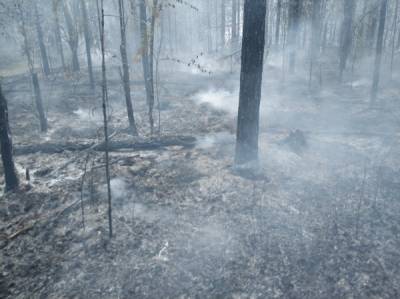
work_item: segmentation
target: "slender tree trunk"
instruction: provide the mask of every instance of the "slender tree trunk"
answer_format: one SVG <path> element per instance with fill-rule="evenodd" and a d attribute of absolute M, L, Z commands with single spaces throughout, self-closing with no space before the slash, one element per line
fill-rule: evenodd
<path fill-rule="evenodd" d="M 269 6 L 269 2 L 270 1 L 266 0 L 266 15 L 265 19 L 266 17 L 265 24 L 265 43 L 268 47 L 269 39 L 269 15 L 270 11 Z"/>
<path fill-rule="evenodd" d="M 376 50 L 375 60 L 374 67 L 373 81 L 371 93 L 371 103 L 372 105 L 376 102 L 379 84 L 381 63 L 383 47 L 383 40 L 385 28 L 386 16 L 388 0 L 382 0 L 380 8 L 380 15 L 378 31 Z"/>
<path fill-rule="evenodd" d="M 282 4 L 282 0 L 277 0 L 277 7 L 276 20 L 275 37 L 275 44 L 278 45 L 279 45 L 280 33 L 281 16 Z"/>
<path fill-rule="evenodd" d="M 18 5 L 18 9 L 21 21 L 21 32 L 23 37 L 24 47 L 24 51 L 27 58 L 28 66 L 31 76 L 34 90 L 35 102 L 39 118 L 40 124 L 40 128 L 42 132 L 47 132 L 47 121 L 43 107 L 42 99 L 38 77 L 35 71 L 34 64 L 31 53 L 31 49 L 28 42 L 28 38 L 26 28 L 25 20 L 23 15 L 22 8 Z"/>
<path fill-rule="evenodd" d="M 85 4 L 84 0 L 81 0 L 80 3 L 81 4 L 82 16 L 84 31 L 84 35 L 86 50 L 87 61 L 90 85 L 91 89 L 93 90 L 95 89 L 95 85 L 93 71 L 92 63 L 91 50 L 91 36 L 88 17 L 86 4 Z"/>
<path fill-rule="evenodd" d="M 142 40 L 142 61 L 144 78 L 146 91 L 146 95 L 148 107 L 148 114 L 151 133 L 152 135 L 154 131 L 154 120 L 153 116 L 154 98 L 153 72 L 152 68 L 152 64 L 151 60 L 153 59 L 152 55 L 153 51 L 149 50 L 149 43 L 147 31 L 147 19 L 146 4 L 145 0 L 140 0 L 140 6 L 139 4 L 140 12 L 140 25 Z M 151 32 L 155 29 L 151 29 L 150 36 L 151 40 L 154 32 Z M 155 14 L 152 18 L 151 24 L 153 24 L 153 18 L 155 19 Z M 150 41 L 150 49 L 153 42 Z"/>
<path fill-rule="evenodd" d="M 7 191 L 16 190 L 19 185 L 19 181 L 15 167 L 13 157 L 13 153 L 12 142 L 9 124 L 8 117 L 8 112 L 7 101 L 2 93 L 1 84 L 0 86 L 0 145 L 1 155 L 3 166 L 5 178 L 5 190 Z"/>
<path fill-rule="evenodd" d="M 120 51 L 121 55 L 123 76 L 123 85 L 125 96 L 126 105 L 129 124 L 131 131 L 133 135 L 137 135 L 137 130 L 135 122 L 131 98 L 130 81 L 129 67 L 126 47 L 127 49 L 126 36 L 126 20 L 125 15 L 124 0 L 118 0 L 119 10 L 120 27 L 121 39 Z"/>
<path fill-rule="evenodd" d="M 68 7 L 66 3 L 64 2 L 63 1 L 64 7 L 64 13 L 65 19 L 67 26 L 69 38 L 68 41 L 71 50 L 72 58 L 72 69 L 75 73 L 76 72 L 80 70 L 79 60 L 78 57 L 78 33 L 75 27 L 74 26 L 72 18 Z"/>
<path fill-rule="evenodd" d="M 108 209 L 109 231 L 109 236 L 111 239 L 113 235 L 112 216 L 112 200 L 110 179 L 109 158 L 109 147 L 108 124 L 107 106 L 108 98 L 107 80 L 106 71 L 105 54 L 105 50 L 104 17 L 104 10 L 103 1 L 105 0 L 101 0 L 100 8 L 99 5 L 98 0 L 97 1 L 97 5 L 99 22 L 100 38 L 102 58 L 102 105 L 103 117 L 104 131 L 105 161 L 106 175 L 107 187 Z"/>
<path fill-rule="evenodd" d="M 321 11 L 321 0 L 313 0 L 312 11 L 312 33 L 310 49 L 310 57 L 309 80 L 309 85 L 311 88 L 312 81 L 313 69 L 315 62 L 319 60 L 320 44 L 320 40 L 321 30 L 320 32 L 321 25 L 321 21 L 320 17 Z"/>
<path fill-rule="evenodd" d="M 47 52 L 44 41 L 43 33 L 42 28 L 40 22 L 39 15 L 36 2 L 35 2 L 34 6 L 35 12 L 35 25 L 37 33 L 38 40 L 40 51 L 43 68 L 44 73 L 46 76 L 50 75 L 50 67 L 48 59 Z"/>
<path fill-rule="evenodd" d="M 231 26 L 232 36 L 231 43 L 232 41 L 232 45 L 234 48 L 237 42 L 237 0 L 231 0 L 232 2 L 232 22 Z"/>
<path fill-rule="evenodd" d="M 371 12 L 370 20 L 369 21 L 367 39 L 367 44 L 366 49 L 367 47 L 369 53 L 367 54 L 372 55 L 374 47 L 374 44 L 376 40 L 375 38 L 376 34 L 377 20 L 377 14 L 374 9 L 374 11 Z"/>
<path fill-rule="evenodd" d="M 32 75 L 31 73 L 35 97 L 35 102 L 39 118 L 41 132 L 47 132 L 48 127 L 47 122 L 46 116 L 44 111 L 42 97 L 39 83 L 37 74 L 33 72 Z"/>
<path fill-rule="evenodd" d="M 240 89 L 237 130 L 236 151 L 235 160 L 236 164 L 243 164 L 249 162 L 258 160 L 259 113 L 261 94 L 261 89 L 265 40 L 265 28 L 266 0 L 245 0 L 244 5 L 244 17 L 242 47 L 242 56 L 240 82 Z"/>
<path fill-rule="evenodd" d="M 53 4 L 54 23 L 55 37 L 57 47 L 58 53 L 59 51 L 60 58 L 64 72 L 67 70 L 65 60 L 63 48 L 62 43 L 60 27 L 58 12 L 58 5 L 57 0 L 53 0 L 52 4 Z"/>
<path fill-rule="evenodd" d="M 225 0 L 221 0 L 221 32 L 220 30 L 221 36 L 221 48 L 224 48 L 225 44 L 225 39 L 226 21 L 226 17 L 225 4 Z"/>
<path fill-rule="evenodd" d="M 289 0 L 289 13 L 288 36 L 288 40 L 287 44 L 289 52 L 289 70 L 293 73 L 295 69 L 296 57 L 296 50 L 298 38 L 300 15 L 301 0 Z"/>
<path fill-rule="evenodd" d="M 398 17 L 399 4 L 399 0 L 396 0 L 395 9 L 395 13 L 393 23 L 393 28 L 392 47 L 391 51 L 390 70 L 390 74 L 392 78 L 393 72 L 394 60 L 394 56 L 396 44 L 396 40 Z"/>
<path fill-rule="evenodd" d="M 341 82 L 343 75 L 352 46 L 353 34 L 353 18 L 355 10 L 355 0 L 344 0 L 344 17 L 342 25 L 342 29 L 340 47 L 340 51 L 339 60 L 340 58 L 339 67 L 339 77 Z"/>

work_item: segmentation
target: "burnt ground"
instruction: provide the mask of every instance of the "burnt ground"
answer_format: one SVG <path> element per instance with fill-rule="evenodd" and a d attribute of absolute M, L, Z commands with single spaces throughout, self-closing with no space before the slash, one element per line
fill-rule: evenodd
<path fill-rule="evenodd" d="M 114 238 L 109 242 L 103 153 L 97 152 L 67 152 L 49 155 L 39 153 L 15 157 L 22 178 L 26 168 L 30 169 L 31 179 L 19 193 L 3 195 L 0 201 L 0 297 L 5 298 L 395 298 L 400 296 L 400 174 L 398 133 L 399 91 L 395 83 L 384 87 L 382 109 L 368 109 L 368 84 L 360 79 L 351 86 L 331 84 L 318 93 L 309 91 L 307 82 L 299 75 L 278 84 L 279 73 L 271 64 L 266 71 L 262 111 L 260 169 L 255 176 L 233 166 L 235 115 L 238 74 L 216 73 L 210 77 L 179 71 L 160 83 L 161 135 L 192 135 L 198 140 L 192 148 L 177 146 L 148 151 L 123 151 L 111 153 Z M 23 75 L 4 78 L 4 89 L 9 102 L 11 123 L 15 147 L 42 142 L 102 142 L 100 97 L 89 94 L 85 73 L 65 78 L 57 75 L 41 82 L 51 129 L 40 135 L 35 118 L 29 81 Z M 115 140 L 134 140 L 126 131 L 122 92 L 117 73 L 111 72 L 110 80 L 111 131 Z M 141 138 L 149 138 L 143 86 L 137 77 L 132 84 L 137 120 Z M 305 139 L 298 143 L 287 138 L 296 129 Z"/>

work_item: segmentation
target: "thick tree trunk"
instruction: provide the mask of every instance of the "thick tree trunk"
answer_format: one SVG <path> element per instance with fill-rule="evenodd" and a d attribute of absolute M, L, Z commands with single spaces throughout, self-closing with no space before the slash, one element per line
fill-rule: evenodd
<path fill-rule="evenodd" d="M 294 72 L 295 68 L 296 58 L 296 50 L 298 38 L 298 34 L 300 18 L 301 0 L 289 0 L 289 13 L 288 18 L 289 16 L 288 25 L 288 39 L 289 61 L 289 68 L 290 72 Z"/>
<path fill-rule="evenodd" d="M 5 191 L 15 190 L 18 188 L 19 182 L 14 163 L 13 156 L 12 140 L 11 137 L 8 118 L 8 111 L 7 102 L 2 92 L 1 85 L 0 88 L 0 145 L 1 155 L 3 166 L 5 178 Z"/>
<path fill-rule="evenodd" d="M 137 135 L 137 130 L 134 117 L 132 102 L 131 98 L 130 81 L 129 67 L 127 54 L 126 31 L 126 20 L 125 15 L 124 0 L 118 0 L 119 11 L 120 25 L 121 41 L 120 50 L 122 63 L 123 79 L 123 85 L 125 96 L 126 105 L 129 124 L 131 131 L 133 135 Z"/>
<path fill-rule="evenodd" d="M 279 45 L 280 33 L 281 16 L 282 4 L 282 0 L 277 0 L 277 6 L 276 19 L 275 36 L 275 44 L 278 45 Z"/>
<path fill-rule="evenodd" d="M 235 160 L 236 164 L 243 164 L 249 162 L 258 160 L 259 111 L 261 94 L 261 89 L 264 51 L 265 41 L 265 28 L 266 0 L 245 0 L 244 5 L 244 18 L 242 48 L 242 56 L 240 82 L 240 89 L 237 130 L 236 151 Z"/>
<path fill-rule="evenodd" d="M 84 31 L 84 35 L 86 50 L 87 61 L 90 85 L 91 89 L 94 90 L 95 88 L 94 78 L 93 71 L 92 63 L 91 50 L 91 36 L 87 11 L 86 5 L 84 1 L 85 0 L 81 0 L 80 5 L 81 3 L 82 16 Z"/>
<path fill-rule="evenodd" d="M 50 67 L 48 59 L 47 52 L 44 41 L 43 33 L 42 28 L 40 22 L 39 15 L 36 2 L 35 2 L 34 6 L 35 12 L 35 25 L 37 33 L 38 41 L 41 57 L 44 74 L 47 76 L 50 74 Z"/>
<path fill-rule="evenodd" d="M 79 61 L 78 56 L 78 33 L 75 27 L 74 26 L 72 18 L 67 5 L 64 1 L 64 13 L 65 19 L 67 26 L 69 38 L 68 36 L 68 42 L 71 50 L 72 58 L 72 70 L 75 72 L 79 71 L 80 69 Z"/>
<path fill-rule="evenodd" d="M 47 132 L 48 127 L 47 123 L 47 119 L 44 111 L 42 97 L 39 83 L 37 74 L 33 72 L 31 75 L 32 76 L 32 80 L 34 91 L 36 108 L 37 110 L 40 123 L 40 126 L 41 132 Z"/>
<path fill-rule="evenodd" d="M 380 8 L 380 15 L 378 31 L 376 50 L 375 60 L 374 67 L 373 81 L 371 93 L 371 102 L 372 106 L 375 103 L 377 96 L 379 84 L 380 76 L 380 72 L 382 56 L 383 46 L 383 40 L 385 28 L 386 16 L 388 0 L 382 0 Z"/>
<path fill-rule="evenodd" d="M 53 0 L 53 5 L 54 23 L 55 37 L 58 53 L 59 51 L 60 58 L 64 72 L 67 70 L 66 67 L 65 59 L 64 54 L 62 43 L 60 27 L 59 19 L 58 14 L 58 6 L 57 0 Z"/>

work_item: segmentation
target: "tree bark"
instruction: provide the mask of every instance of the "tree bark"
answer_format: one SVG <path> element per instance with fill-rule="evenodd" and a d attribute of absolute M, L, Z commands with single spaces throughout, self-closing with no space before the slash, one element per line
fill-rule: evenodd
<path fill-rule="evenodd" d="M 298 38 L 298 32 L 299 28 L 300 16 L 301 0 L 289 0 L 289 4 L 288 37 L 289 63 L 289 68 L 290 72 L 294 72 L 295 68 L 296 58 L 296 50 Z"/>
<path fill-rule="evenodd" d="M 380 15 L 378 31 L 376 50 L 375 60 L 374 67 L 373 82 L 371 92 L 371 102 L 372 106 L 375 103 L 377 96 L 379 84 L 380 76 L 380 72 L 382 56 L 383 46 L 383 39 L 385 28 L 386 16 L 388 0 L 382 0 L 380 8 Z"/>
<path fill-rule="evenodd" d="M 312 80 L 313 70 L 315 62 L 318 61 L 319 57 L 320 48 L 321 26 L 321 20 L 320 16 L 321 12 L 321 0 L 313 0 L 312 7 L 312 33 L 310 49 L 310 57 L 309 80 L 309 84 L 311 87 Z"/>
<path fill-rule="evenodd" d="M 391 55 L 390 66 L 390 70 L 391 78 L 393 73 L 393 72 L 395 48 L 396 48 L 396 38 L 398 26 L 398 18 L 399 4 L 399 0 L 396 0 L 395 9 L 395 13 L 393 21 L 393 29 L 392 44 Z"/>
<path fill-rule="evenodd" d="M 67 70 L 65 60 L 63 48 L 62 43 L 60 27 L 58 12 L 58 0 L 53 0 L 52 4 L 53 4 L 54 23 L 55 37 L 57 47 L 64 72 Z"/>
<path fill-rule="evenodd" d="M 63 1 L 64 7 L 64 12 L 65 20 L 67 25 L 68 35 L 69 36 L 68 40 L 68 44 L 69 44 L 72 56 L 72 70 L 77 73 L 80 69 L 79 61 L 78 56 L 78 33 L 75 27 L 74 26 L 72 18 L 68 7 L 66 3 L 64 2 Z"/>
<path fill-rule="evenodd" d="M 277 9 L 276 20 L 275 37 L 275 44 L 278 45 L 279 45 L 280 34 L 281 14 L 282 4 L 282 0 L 277 0 Z"/>
<path fill-rule="evenodd" d="M 13 158 L 13 153 L 12 142 L 9 125 L 8 116 L 8 110 L 7 101 L 2 93 L 1 84 L 0 86 L 0 142 L 1 156 L 4 170 L 5 180 L 5 190 L 7 191 L 16 190 L 19 185 L 19 180 L 16 171 Z"/>
<path fill-rule="evenodd" d="M 240 82 L 240 89 L 237 130 L 236 151 L 235 160 L 236 164 L 243 164 L 249 162 L 258 160 L 259 111 L 261 95 L 261 90 L 265 37 L 266 0 L 245 0 L 244 5 L 244 17 L 242 47 L 242 56 Z"/>
<path fill-rule="evenodd" d="M 130 81 L 129 67 L 127 54 L 126 29 L 126 20 L 125 15 L 124 0 L 118 0 L 119 12 L 120 26 L 121 42 L 120 49 L 122 64 L 123 78 L 123 85 L 125 96 L 126 105 L 129 124 L 131 131 L 133 135 L 137 135 L 137 130 L 134 117 L 132 102 L 131 96 Z"/>
<path fill-rule="evenodd" d="M 37 110 L 40 123 L 40 128 L 41 132 L 47 132 L 48 127 L 47 122 L 46 116 L 44 111 L 42 97 L 39 83 L 37 74 L 34 72 L 31 74 L 34 91 L 35 97 L 35 102 Z"/>
<path fill-rule="evenodd" d="M 151 60 L 153 59 L 149 50 L 149 42 L 147 32 L 147 23 L 146 0 L 140 0 L 140 6 L 139 4 L 140 14 L 140 25 L 142 40 L 142 62 L 146 93 L 146 97 L 148 106 L 148 114 L 151 133 L 152 135 L 154 131 L 154 120 L 153 115 L 154 97 L 153 73 Z M 153 16 L 152 18 L 152 24 L 153 22 Z M 149 34 L 152 35 L 152 33 Z"/>
<path fill-rule="evenodd" d="M 344 12 L 344 18 L 342 23 L 340 43 L 339 66 L 339 76 L 341 82 L 343 75 L 352 46 L 353 34 L 353 19 L 356 5 L 354 0 L 344 0 L 344 7 L 343 5 Z"/>
<path fill-rule="evenodd" d="M 221 0 L 221 32 L 220 30 L 221 38 L 221 48 L 224 48 L 225 44 L 225 39 L 226 21 L 226 17 L 225 4 L 225 0 Z"/>
<path fill-rule="evenodd" d="M 232 35 L 231 40 L 233 47 L 236 45 L 237 41 L 237 3 L 238 5 L 237 0 L 231 0 L 232 2 L 232 20 L 231 29 Z"/>
<path fill-rule="evenodd" d="M 105 23 L 104 6 L 103 1 L 105 0 L 100 0 L 101 2 L 100 8 L 98 5 L 98 12 L 100 36 L 101 47 L 102 67 L 102 103 L 104 136 L 105 158 L 106 179 L 107 187 L 108 210 L 109 230 L 109 234 L 110 240 L 113 236 L 112 215 L 112 200 L 110 180 L 109 157 L 109 145 L 108 126 L 107 105 L 108 99 L 107 78 L 106 73 L 105 50 Z M 97 0 L 97 5 L 98 3 L 99 0 Z"/>
<path fill-rule="evenodd" d="M 88 17 L 86 4 L 85 4 L 84 0 L 81 0 L 80 3 L 81 4 L 82 16 L 84 31 L 84 35 L 86 50 L 87 61 L 90 85 L 91 89 L 93 90 L 95 89 L 95 85 L 93 71 L 92 63 L 91 50 L 91 36 Z"/>
<path fill-rule="evenodd" d="M 38 40 L 40 51 L 43 68 L 44 73 L 46 76 L 50 75 L 50 68 L 48 59 L 47 52 L 44 41 L 43 33 L 42 28 L 40 22 L 39 15 L 36 2 L 35 2 L 34 6 L 35 12 L 35 25 L 37 33 Z"/>

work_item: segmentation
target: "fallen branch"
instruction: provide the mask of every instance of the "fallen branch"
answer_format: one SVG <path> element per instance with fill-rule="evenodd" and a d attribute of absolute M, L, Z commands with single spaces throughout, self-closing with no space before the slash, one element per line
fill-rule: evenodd
<path fill-rule="evenodd" d="M 133 142 L 129 141 L 111 141 L 108 147 L 110 151 L 127 150 L 155 150 L 170 146 L 182 146 L 186 148 L 190 148 L 194 146 L 196 142 L 196 138 L 189 136 L 162 136 L 164 137 Z M 25 146 L 15 147 L 15 155 L 24 155 L 37 153 L 52 154 L 62 153 L 66 151 L 82 151 L 88 149 L 96 151 L 104 151 L 105 147 L 104 144 L 88 143 L 42 143 Z"/>

